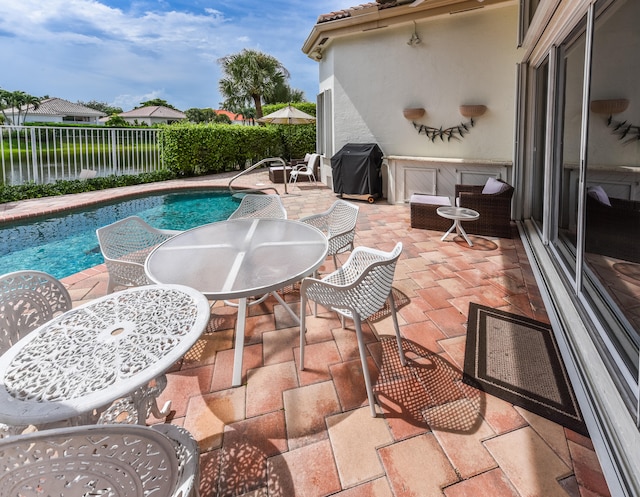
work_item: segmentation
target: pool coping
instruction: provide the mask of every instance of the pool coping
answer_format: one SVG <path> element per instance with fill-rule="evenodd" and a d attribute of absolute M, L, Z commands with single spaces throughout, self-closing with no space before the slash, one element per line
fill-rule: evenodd
<path fill-rule="evenodd" d="M 30 199 L 0 204 L 0 226 L 31 218 L 46 216 L 60 213 L 64 211 L 91 206 L 102 203 L 153 193 L 176 191 L 188 189 L 196 190 L 201 189 L 227 187 L 229 180 L 238 173 L 234 172 L 198 177 L 172 180 L 71 194 L 64 195 Z M 268 171 L 259 170 L 249 173 L 243 180 L 234 185 L 234 190 L 241 189 L 252 189 L 256 186 L 274 188 L 280 192 L 280 188 L 268 179 Z"/>

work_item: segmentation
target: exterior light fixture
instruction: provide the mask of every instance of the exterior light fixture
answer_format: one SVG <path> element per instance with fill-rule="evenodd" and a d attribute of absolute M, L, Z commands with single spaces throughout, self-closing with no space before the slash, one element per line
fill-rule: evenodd
<path fill-rule="evenodd" d="M 424 116 L 425 112 L 425 108 L 407 108 L 403 110 L 403 114 L 406 119 L 410 120 L 414 120 L 419 119 Z"/>
<path fill-rule="evenodd" d="M 459 110 L 460 114 L 465 117 L 470 118 L 478 117 L 482 115 L 486 112 L 487 108 L 485 105 L 477 105 L 460 105 Z"/>
<path fill-rule="evenodd" d="M 411 37 L 407 43 L 410 46 L 415 46 L 421 43 L 421 39 L 417 33 L 416 24 L 414 20 L 414 31 Z"/>
<path fill-rule="evenodd" d="M 620 113 L 625 111 L 629 105 L 629 101 L 626 99 L 607 99 L 603 100 L 595 100 L 591 101 L 590 108 L 593 113 L 605 115 L 611 115 Z"/>

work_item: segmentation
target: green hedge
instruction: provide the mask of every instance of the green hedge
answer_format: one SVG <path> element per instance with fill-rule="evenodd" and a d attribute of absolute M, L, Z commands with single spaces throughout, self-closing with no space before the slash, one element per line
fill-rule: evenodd
<path fill-rule="evenodd" d="M 119 176 L 113 175 L 83 180 L 59 180 L 53 183 L 45 184 L 28 183 L 21 185 L 12 186 L 0 185 L 0 203 L 24 200 L 32 198 L 38 198 L 106 189 L 168 180 L 177 178 L 176 174 L 167 170 L 162 170 L 149 173 L 144 173 L 137 175 L 123 175 Z"/>
<path fill-rule="evenodd" d="M 159 138 L 164 163 L 167 168 L 177 174 L 187 176 L 228 171 L 244 167 L 246 162 L 260 160 L 267 157 L 280 155 L 283 147 L 277 130 L 268 127 L 215 124 L 202 124 L 180 123 L 163 127 Z"/>
<path fill-rule="evenodd" d="M 179 123 L 162 127 L 159 139 L 164 164 L 168 169 L 181 176 L 188 176 L 231 171 L 244 168 L 247 162 L 254 163 L 269 157 L 298 158 L 315 150 L 315 124 L 305 125 L 279 125 L 249 126 L 218 124 L 205 124 Z"/>

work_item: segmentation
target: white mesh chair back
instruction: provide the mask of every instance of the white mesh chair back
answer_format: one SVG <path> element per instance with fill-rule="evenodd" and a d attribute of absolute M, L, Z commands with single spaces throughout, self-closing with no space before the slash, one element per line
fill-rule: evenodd
<path fill-rule="evenodd" d="M 401 363 L 405 365 L 405 360 L 392 292 L 392 286 L 396 265 L 402 251 L 402 243 L 398 243 L 390 253 L 365 247 L 356 247 L 343 266 L 320 280 L 313 278 L 304 278 L 301 285 L 300 338 L 300 359 L 301 369 L 304 368 L 304 341 L 307 299 L 333 310 L 342 316 L 353 320 L 356 332 L 365 382 L 372 415 L 376 416 L 373 392 L 366 357 L 366 351 L 361 328 L 361 322 L 379 311 L 388 299 L 396 335 Z"/>
<path fill-rule="evenodd" d="M 262 218 L 287 219 L 287 213 L 279 195 L 255 194 L 246 194 L 243 198 L 238 208 L 227 219 Z"/>
<path fill-rule="evenodd" d="M 9 348 L 28 333 L 68 310 L 72 308 L 72 300 L 67 290 L 61 282 L 54 277 L 44 272 L 24 270 L 5 274 L 0 277 L 0 354 L 4 353 Z"/>
<path fill-rule="evenodd" d="M 175 425 L 161 424 L 152 427 L 133 425 L 97 425 L 45 430 L 26 435 L 10 437 L 0 440 L 0 495 L 7 496 L 39 497 L 43 495 L 71 497 L 92 496 L 131 497 L 186 497 L 198 495 L 199 475 L 199 452 L 197 444 L 188 431 Z"/>
<path fill-rule="evenodd" d="M 145 274 L 144 265 L 146 258 L 153 248 L 162 242 L 180 232 L 173 230 L 155 229 L 138 216 L 131 216 L 96 230 L 100 248 L 109 273 L 108 294 L 117 286 L 123 286 L 130 287 L 144 285 L 150 283 Z"/>
<path fill-rule="evenodd" d="M 328 239 L 328 255 L 333 256 L 335 266 L 337 269 L 337 263 L 336 254 L 353 250 L 354 245 L 354 241 L 359 210 L 358 206 L 343 200 L 336 200 L 332 206 L 325 212 L 301 218 L 299 221 L 312 225 L 324 232 Z"/>
<path fill-rule="evenodd" d="M 289 183 L 296 183 L 299 175 L 306 176 L 313 180 L 314 184 L 316 182 L 315 171 L 316 165 L 320 158 L 320 154 L 315 153 L 309 155 L 309 159 L 304 163 L 298 165 L 291 170 L 289 178 Z"/>

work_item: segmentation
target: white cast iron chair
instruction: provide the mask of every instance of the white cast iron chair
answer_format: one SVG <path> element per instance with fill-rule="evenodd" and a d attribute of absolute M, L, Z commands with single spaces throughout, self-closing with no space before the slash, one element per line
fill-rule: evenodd
<path fill-rule="evenodd" d="M 336 255 L 342 253 L 353 250 L 356 226 L 359 210 L 359 206 L 353 204 L 342 200 L 337 200 L 327 211 L 317 214 L 301 218 L 300 221 L 313 226 L 319 229 L 326 235 L 329 244 L 328 255 L 333 257 L 334 265 L 337 270 L 338 264 Z"/>
<path fill-rule="evenodd" d="M 393 321 L 402 366 L 406 365 L 392 292 L 392 286 L 396 264 L 402 250 L 402 243 L 398 242 L 392 252 L 385 252 L 365 247 L 356 247 L 343 266 L 320 280 L 313 278 L 303 278 L 300 293 L 301 297 L 300 310 L 300 369 L 304 371 L 304 360 L 306 304 L 310 300 L 325 306 L 338 313 L 341 317 L 353 320 L 356 333 L 366 389 L 372 416 L 376 416 L 374 395 L 367 363 L 365 345 L 360 323 L 380 310 L 388 299 Z"/>
<path fill-rule="evenodd" d="M 314 184 L 316 183 L 315 170 L 316 165 L 320 158 L 320 154 L 314 153 L 315 154 L 310 154 L 310 158 L 307 162 L 294 166 L 290 172 L 289 183 L 296 183 L 299 176 L 306 176 L 309 180 L 313 180 Z"/>
<path fill-rule="evenodd" d="M 264 218 L 287 219 L 287 213 L 279 195 L 255 194 L 246 194 L 242 199 L 238 208 L 229 216 L 228 220 L 250 218 Z"/>
<path fill-rule="evenodd" d="M 95 496 L 130 497 L 197 497 L 199 493 L 199 452 L 197 444 L 187 430 L 171 424 L 160 424 L 152 427 L 133 425 L 87 425 L 75 427 L 45 430 L 25 435 L 6 438 L 0 441 L 0 496 L 38 497 L 42 495 L 72 497 Z"/>
<path fill-rule="evenodd" d="M 10 347 L 30 332 L 57 316 L 72 308 L 72 300 L 67 290 L 61 282 L 54 277 L 44 272 L 38 271 L 24 270 L 10 273 L 0 276 L 0 355 L 7 351 Z"/>
<path fill-rule="evenodd" d="M 108 225 L 97 229 L 96 231 L 101 251 L 107 267 L 109 275 L 107 293 L 111 293 L 116 286 L 122 286 L 131 287 L 145 285 L 151 283 L 146 276 L 144 269 L 144 265 L 146 258 L 153 248 L 167 239 L 181 232 L 176 230 L 157 229 L 151 226 L 138 216 L 131 216 Z"/>

